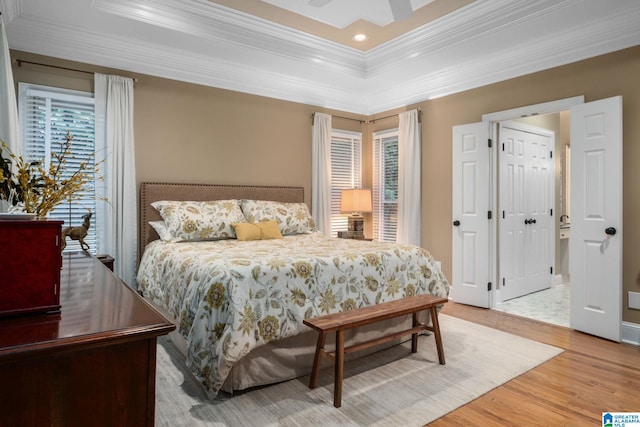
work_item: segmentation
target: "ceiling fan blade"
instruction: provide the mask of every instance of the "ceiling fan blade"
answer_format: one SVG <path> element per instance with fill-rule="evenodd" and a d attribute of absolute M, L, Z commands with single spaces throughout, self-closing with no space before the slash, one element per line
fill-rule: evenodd
<path fill-rule="evenodd" d="M 411 5 L 410 0 L 389 0 L 389 4 L 391 8 L 392 14 L 394 18 L 394 21 L 399 21 L 407 19 L 411 16 L 413 11 Z"/>
<path fill-rule="evenodd" d="M 322 7 L 332 1 L 333 0 L 309 0 L 308 3 L 309 5 L 317 7 Z"/>

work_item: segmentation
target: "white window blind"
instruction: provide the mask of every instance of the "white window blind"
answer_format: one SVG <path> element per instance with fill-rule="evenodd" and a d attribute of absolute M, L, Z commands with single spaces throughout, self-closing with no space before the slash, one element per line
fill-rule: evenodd
<path fill-rule="evenodd" d="M 373 201 L 373 231 L 374 239 L 379 241 L 396 242 L 397 218 L 398 176 L 398 129 L 373 133 L 373 189 L 372 193 Z"/>
<path fill-rule="evenodd" d="M 337 231 L 347 231 L 348 223 L 348 215 L 340 213 L 340 207 L 341 193 L 342 189 L 358 188 L 361 187 L 362 179 L 361 166 L 362 148 L 361 133 L 338 130 L 332 130 L 331 153 L 331 236 L 337 237 Z"/>
<path fill-rule="evenodd" d="M 77 193 L 74 200 L 64 202 L 54 208 L 48 218 L 66 221 L 63 228 L 69 225 L 77 226 L 82 224 L 82 216 L 90 210 L 93 215 L 88 234 L 84 241 L 91 247 L 91 252 L 95 252 L 96 242 L 95 224 L 97 224 L 95 190 L 96 171 L 95 166 L 95 122 L 93 93 L 73 91 L 19 83 L 19 106 L 24 158 L 28 161 L 38 161 L 43 160 L 46 170 L 52 160 L 51 153 L 59 151 L 68 130 L 73 137 L 71 145 L 71 155 L 67 156 L 66 175 L 68 177 L 77 170 L 82 162 L 87 163 L 88 168 L 84 171 L 88 173 L 92 182 L 85 186 L 85 191 Z M 78 242 L 67 239 L 66 251 L 81 250 Z"/>

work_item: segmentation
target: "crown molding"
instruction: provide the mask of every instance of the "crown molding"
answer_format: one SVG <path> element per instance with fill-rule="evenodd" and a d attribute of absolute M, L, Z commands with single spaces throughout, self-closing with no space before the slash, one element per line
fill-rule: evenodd
<path fill-rule="evenodd" d="M 640 8 L 633 13 L 626 12 L 600 19 L 578 28 L 574 27 L 548 34 L 544 37 L 526 41 L 505 50 L 469 60 L 457 62 L 454 66 L 441 67 L 412 79 L 386 87 L 374 95 L 370 106 L 373 111 L 386 111 L 426 100 L 440 97 L 563 65 L 634 46 L 640 44 Z M 389 77 L 381 77 L 382 82 Z M 425 66 L 421 69 L 429 69 Z"/>
<path fill-rule="evenodd" d="M 456 49 L 464 44 L 494 37 L 510 27 L 539 19 L 541 15 L 547 15 L 574 4 L 576 0 L 545 0 L 534 2 L 525 2 L 509 0 L 494 0 L 485 2 L 477 1 L 442 17 L 425 26 L 416 29 L 398 38 L 371 50 L 366 57 L 367 75 L 373 76 L 393 66 L 394 61 L 405 61 L 413 59 L 428 58 Z"/>
<path fill-rule="evenodd" d="M 99 32 L 80 29 L 73 25 L 53 23 L 37 18 L 23 17 L 11 27 L 12 49 L 133 72 L 274 98 L 316 105 L 352 112 L 367 110 L 360 94 L 365 90 L 361 79 L 338 74 L 325 81 L 321 74 L 308 72 L 293 75 L 228 60 L 212 60 L 210 56 L 180 49 L 171 49 L 159 44 L 132 40 L 123 36 L 112 35 L 108 36 Z M 328 74 L 325 68 L 324 77 Z"/>
<path fill-rule="evenodd" d="M 78 10 L 81 0 L 59 0 L 56 11 L 64 17 L 65 11 L 58 8 L 70 4 L 87 20 L 56 20 L 32 7 L 42 0 L 31 0 L 31 9 L 23 11 L 22 0 L 0 0 L 0 6 L 17 13 L 7 28 L 9 44 L 12 49 L 118 69 L 365 115 L 370 115 L 622 49 L 640 44 L 640 3 L 636 0 L 616 0 L 625 7 L 614 9 L 599 0 L 479 0 L 426 26 L 368 52 L 363 52 L 265 21 L 206 0 L 98 0 Z M 574 13 L 578 6 L 593 19 L 564 27 L 556 22 Z M 513 30 L 521 27 L 528 31 L 523 35 Z M 503 45 L 507 36 L 512 43 Z"/>
<path fill-rule="evenodd" d="M 226 43 L 275 56 L 317 66 L 319 59 L 324 66 L 359 77 L 364 77 L 364 54 L 359 50 L 345 46 L 221 5 L 208 0 L 165 0 L 161 3 L 144 0 L 131 1 L 127 0 L 94 0 L 93 8 L 99 11 L 135 20 L 180 33 L 187 34 L 217 43 Z"/>

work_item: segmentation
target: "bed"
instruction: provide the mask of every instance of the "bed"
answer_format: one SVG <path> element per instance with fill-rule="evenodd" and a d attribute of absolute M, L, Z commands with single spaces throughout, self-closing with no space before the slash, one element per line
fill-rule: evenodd
<path fill-rule="evenodd" d="M 447 297 L 450 285 L 429 253 L 420 247 L 377 242 L 330 238 L 317 231 L 304 200 L 304 188 L 296 187 L 155 183 L 142 183 L 140 193 L 140 245 L 142 251 L 137 278 L 138 291 L 177 324 L 177 329 L 171 338 L 185 356 L 187 366 L 213 399 L 221 390 L 228 393 L 303 376 L 311 371 L 316 335 L 301 323 L 305 318 L 374 304 L 423 293 Z M 405 328 L 409 319 L 395 319 L 355 331 L 346 338 L 348 342 L 365 340 L 389 330 Z"/>

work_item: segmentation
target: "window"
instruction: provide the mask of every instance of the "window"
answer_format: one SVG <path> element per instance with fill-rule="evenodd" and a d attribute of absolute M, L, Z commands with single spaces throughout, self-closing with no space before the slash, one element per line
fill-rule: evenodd
<path fill-rule="evenodd" d="M 83 161 L 91 166 L 86 170 L 93 178 L 95 184 L 95 126 L 93 93 L 88 93 L 20 83 L 19 88 L 19 106 L 23 148 L 23 157 L 28 161 L 43 161 L 46 168 L 51 163 L 51 152 L 59 147 L 59 143 L 64 142 L 67 129 L 73 137 L 72 148 L 72 156 L 67 158 L 67 164 L 72 174 Z M 90 210 L 93 214 L 88 234 L 85 240 L 94 253 L 96 245 L 96 209 L 95 186 L 88 185 L 86 191 L 77 193 L 77 198 L 70 202 L 64 202 L 54 208 L 48 218 L 66 221 L 63 227 L 69 225 L 76 226 L 82 224 L 82 216 Z M 79 242 L 68 239 L 66 250 L 80 250 Z"/>
<path fill-rule="evenodd" d="M 361 187 L 362 182 L 361 175 L 361 133 L 336 130 L 332 130 L 331 155 L 331 236 L 337 237 L 337 231 L 346 231 L 348 226 L 348 216 L 340 213 L 340 207 L 341 193 L 342 189 L 357 188 Z"/>
<path fill-rule="evenodd" d="M 396 241 L 397 220 L 398 180 L 398 129 L 373 133 L 373 235 L 375 240 L 392 242 Z"/>

